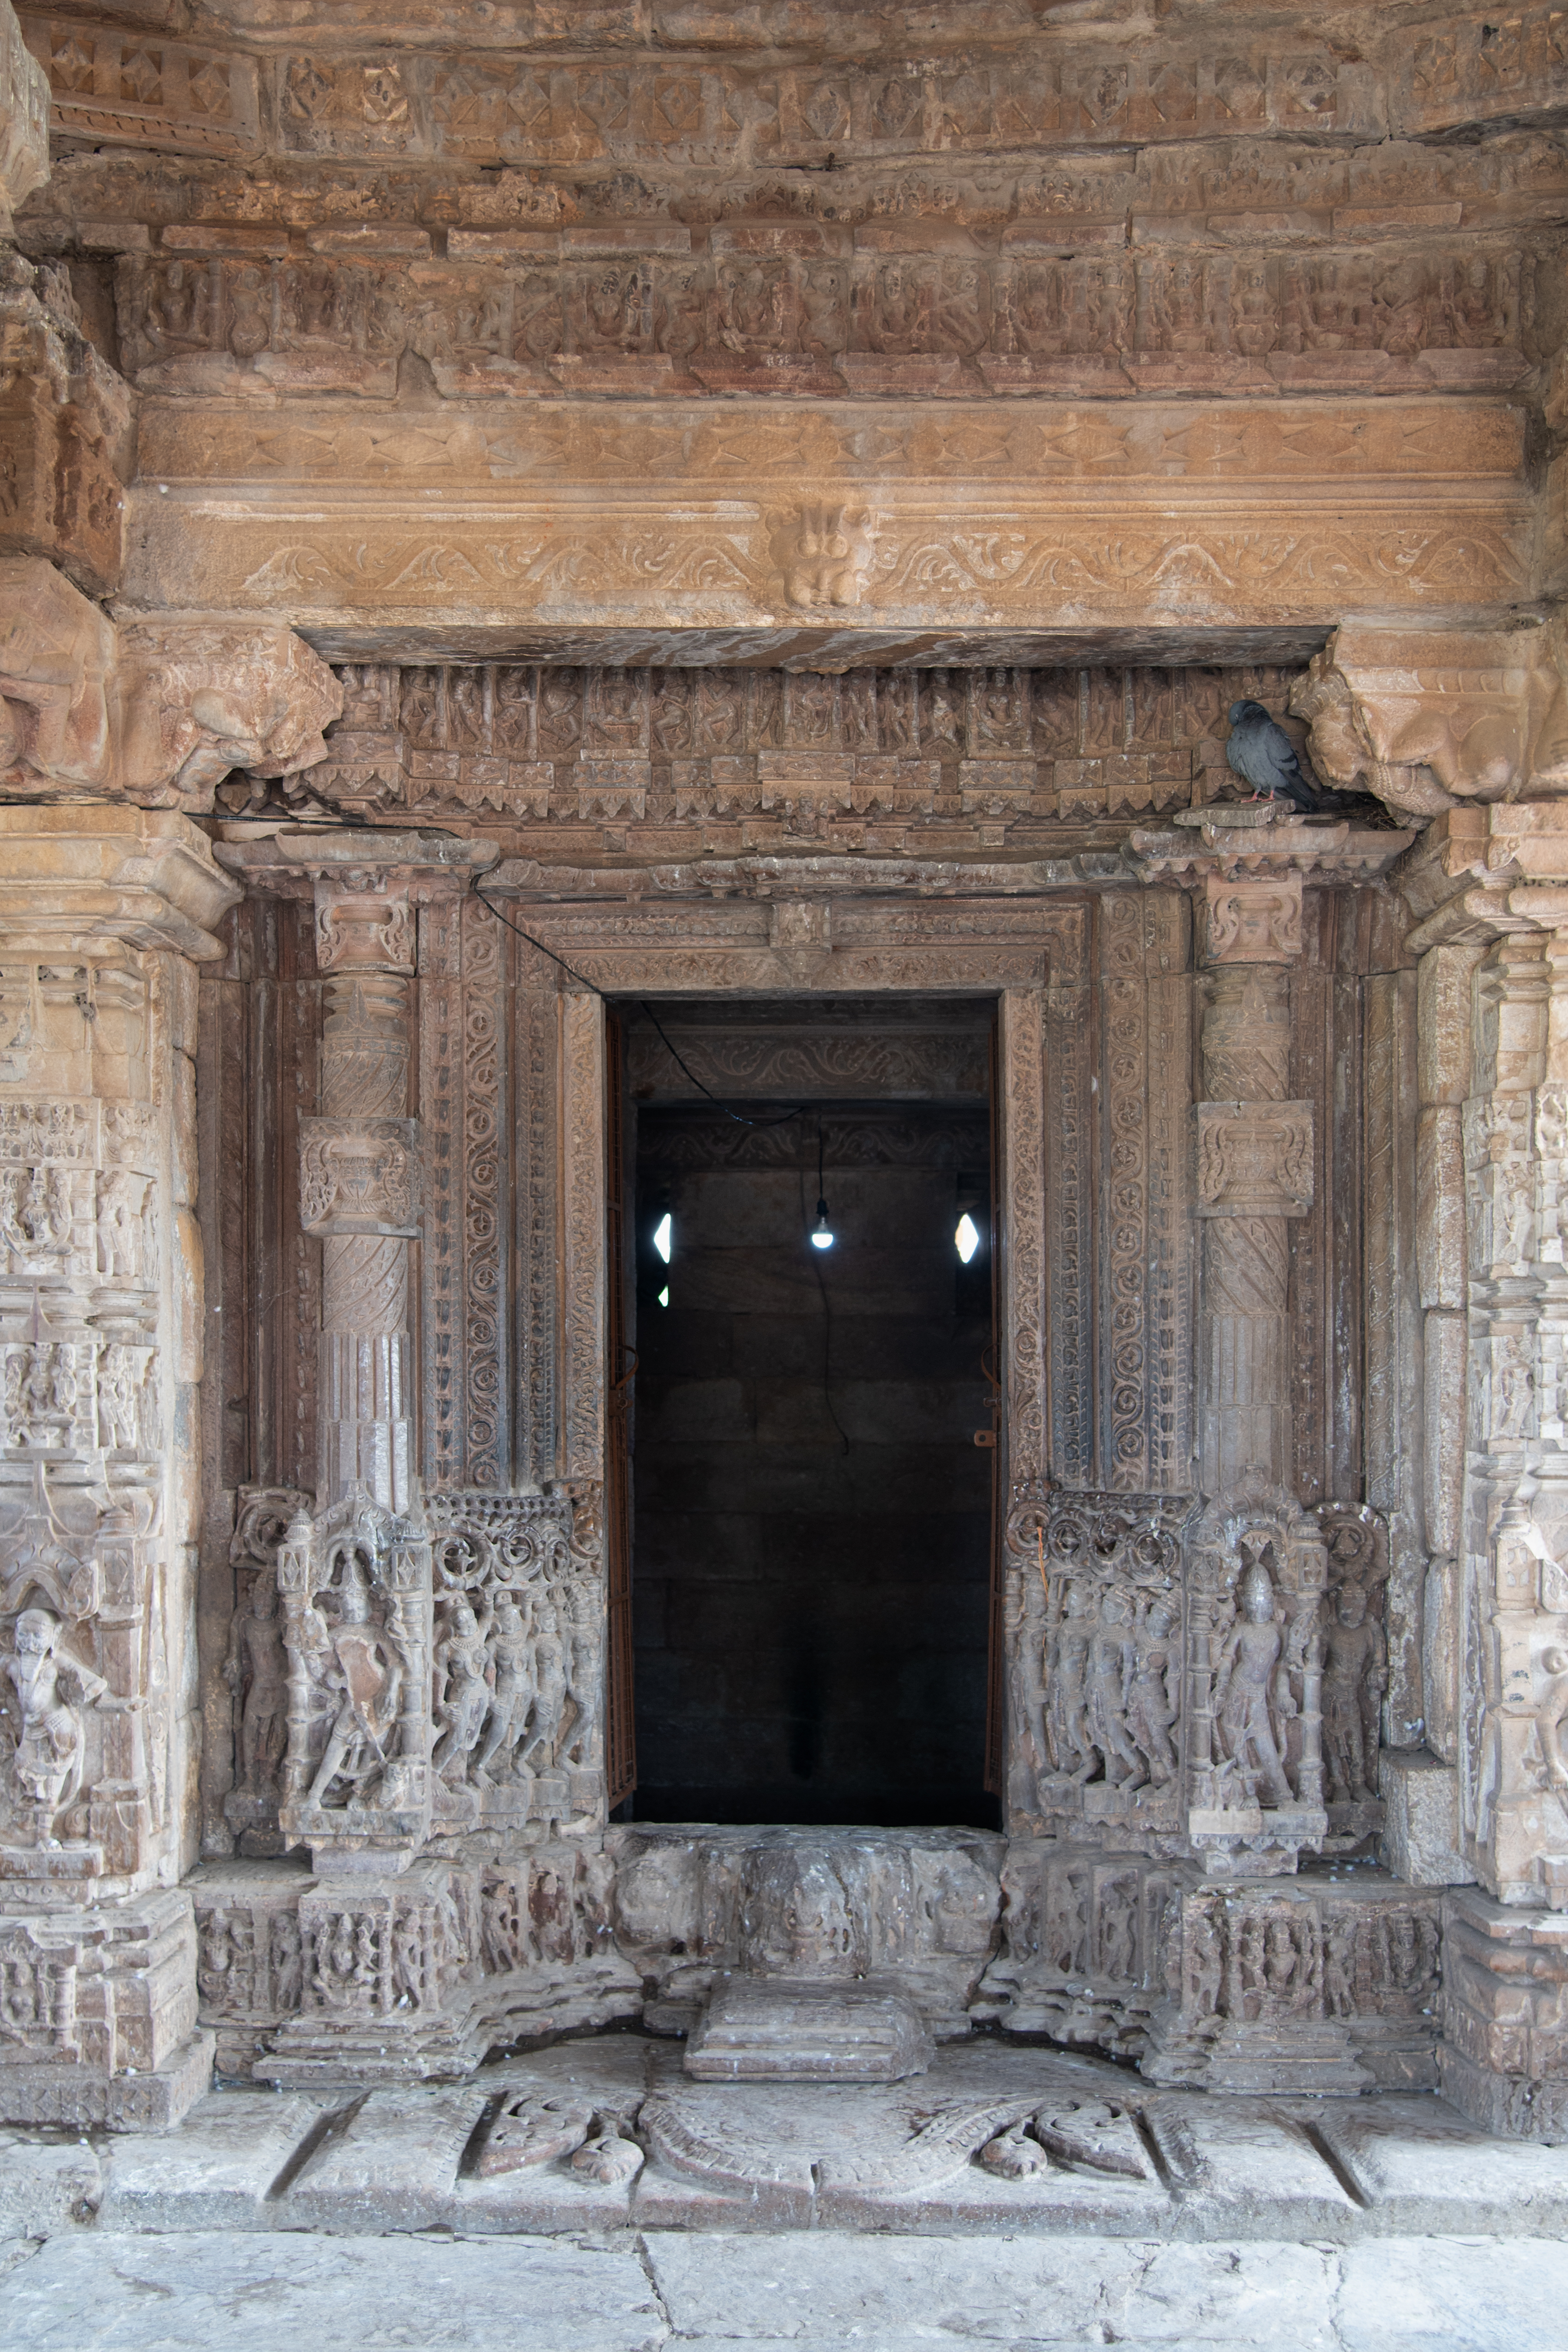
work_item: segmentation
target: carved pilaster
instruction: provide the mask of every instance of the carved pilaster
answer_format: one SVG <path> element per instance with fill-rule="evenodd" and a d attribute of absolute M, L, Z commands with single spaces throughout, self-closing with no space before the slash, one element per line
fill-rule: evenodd
<path fill-rule="evenodd" d="M 196 830 L 182 816 L 103 808 L 0 810 L 0 1951 L 12 2000 L 0 2045 L 0 2117 L 79 2124 L 173 2120 L 205 2085 L 211 2043 L 195 2033 L 195 1933 L 189 1898 L 173 1889 L 195 1838 L 186 1810 L 198 1725 L 188 1710 L 189 1549 L 199 1513 L 200 1461 L 191 1458 L 200 1356 L 202 1259 L 197 1224 L 194 1101 L 196 960 L 222 952 L 211 931 L 236 894 Z"/>

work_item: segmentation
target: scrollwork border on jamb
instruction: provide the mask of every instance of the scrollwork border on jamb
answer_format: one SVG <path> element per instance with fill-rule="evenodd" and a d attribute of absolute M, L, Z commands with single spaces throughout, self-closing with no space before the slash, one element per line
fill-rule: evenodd
<path fill-rule="evenodd" d="M 1000 1305 L 1007 1477 L 1061 1475 L 1089 1484 L 1095 1416 L 1092 1304 L 1086 1286 L 1091 1171 L 1086 1104 L 1089 1046 L 1072 1011 L 1087 1003 L 1090 908 L 1086 901 L 1041 902 L 1030 964 L 1021 970 L 1017 902 L 1008 902 L 995 940 L 980 939 L 974 903 L 952 909 L 921 907 L 928 939 L 911 943 L 908 908 L 888 908 L 892 940 L 859 942 L 852 960 L 855 983 L 891 994 L 977 987 L 976 971 L 986 966 L 1000 1006 L 1001 1194 L 1005 1220 Z M 574 1481 L 602 1475 L 605 1265 L 603 1132 L 605 1030 L 603 1000 L 564 980 L 556 1000 L 559 1231 L 556 1283 L 561 1380 L 561 1472 Z M 737 974 L 732 906 L 683 909 L 683 938 L 677 947 L 659 937 L 637 941 L 638 909 L 627 906 L 622 940 L 609 955 L 562 940 L 579 971 L 627 996 L 678 992 L 797 995 L 844 988 L 843 958 L 825 952 L 816 970 L 767 952 L 747 956 L 745 976 Z M 1048 1334 L 1078 1322 L 1080 1342 L 1062 1361 L 1078 1366 L 1076 1398 L 1053 1393 Z M 1079 1262 L 1059 1264 L 1053 1238 L 1061 1223 L 1064 1185 L 1078 1200 Z M 1047 1140 L 1048 1109 L 1059 1095 L 1079 1104 L 1078 1141 Z M 530 908 L 530 930 L 548 947 L 555 944 L 550 909 Z M 1068 1431 L 1072 1461 L 1055 1463 L 1058 1423 Z"/>

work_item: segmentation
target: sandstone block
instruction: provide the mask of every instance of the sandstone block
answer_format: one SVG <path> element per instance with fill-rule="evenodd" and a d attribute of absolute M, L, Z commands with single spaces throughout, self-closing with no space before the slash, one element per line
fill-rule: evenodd
<path fill-rule="evenodd" d="M 1424 1750 L 1384 1749 L 1379 1759 L 1379 1788 L 1385 1808 L 1382 1851 L 1386 1866 L 1397 1879 L 1413 1885 L 1466 1885 L 1473 1882 L 1475 1874 L 1460 1852 L 1458 1769 Z"/>

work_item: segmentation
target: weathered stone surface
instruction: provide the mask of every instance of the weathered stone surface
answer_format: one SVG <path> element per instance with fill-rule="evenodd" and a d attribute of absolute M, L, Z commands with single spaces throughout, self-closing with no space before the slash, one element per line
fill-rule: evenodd
<path fill-rule="evenodd" d="M 479 2352 L 554 2352 L 564 2326 L 585 2352 L 657 2352 L 669 2332 L 635 2252 L 619 2250 L 372 2237 L 289 2237 L 287 2263 L 276 2241 L 211 2231 L 170 2240 L 142 2233 L 107 2240 L 60 2237 L 0 2286 L 0 2309 L 7 2325 L 50 2352 L 116 2342 L 134 2345 L 147 2315 L 146 2341 L 184 2352 L 225 2336 L 238 2352 L 261 2352 L 282 2330 L 307 2333 L 330 2323 L 374 2352 L 406 2344 L 412 2324 L 426 2346 L 473 2347 Z M 101 2249 L 113 2245 L 112 2268 L 105 2273 Z"/>
<path fill-rule="evenodd" d="M 1381 1845 L 1384 1861 L 1394 1877 L 1410 1885 L 1465 1885 L 1474 1875 L 1461 1852 L 1458 1768 L 1426 1750 L 1385 1748 L 1379 1759 L 1379 1790 L 1384 1802 L 1384 1822 Z"/>
<path fill-rule="evenodd" d="M 147 808 L 209 809 L 216 783 L 237 766 L 289 773 L 322 756 L 321 730 L 342 707 L 335 683 L 314 654 L 286 627 L 129 620 L 117 628 L 40 557 L 0 558 L 0 692 L 5 723 L 0 792 L 32 802 L 124 801 Z"/>
<path fill-rule="evenodd" d="M 827 1980 L 800 1984 L 772 1978 L 760 1981 L 727 1977 L 718 1979 L 688 2041 L 683 2061 L 687 2074 L 700 2081 L 890 2082 L 925 2072 L 933 2051 L 917 2009 L 900 1994 L 863 1984 L 835 1984 Z"/>

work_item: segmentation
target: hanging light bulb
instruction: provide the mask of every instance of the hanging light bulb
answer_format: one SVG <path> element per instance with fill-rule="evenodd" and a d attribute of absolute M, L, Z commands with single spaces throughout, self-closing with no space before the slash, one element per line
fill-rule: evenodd
<path fill-rule="evenodd" d="M 824 1170 L 824 1137 L 820 1114 L 818 1119 L 818 1195 L 814 1223 L 809 1235 L 812 1245 L 819 1251 L 826 1251 L 834 1246 L 836 1237 L 829 1220 L 825 1194 Z"/>
<path fill-rule="evenodd" d="M 980 1244 L 979 1230 L 971 1215 L 966 1212 L 961 1218 L 956 1228 L 954 1237 L 956 1250 L 962 1263 L 966 1265 L 971 1262 Z"/>

